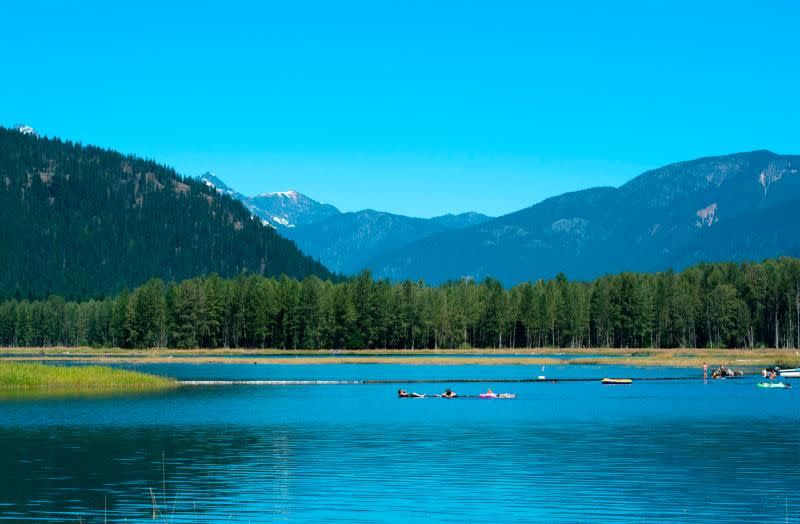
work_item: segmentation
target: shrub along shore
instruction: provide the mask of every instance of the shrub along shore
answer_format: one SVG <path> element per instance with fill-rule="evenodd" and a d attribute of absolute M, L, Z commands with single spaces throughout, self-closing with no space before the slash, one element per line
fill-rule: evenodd
<path fill-rule="evenodd" d="M 102 366 L 63 366 L 34 363 L 2 361 L 0 365 L 0 390 L 16 389 L 93 390 L 139 390 L 162 389 L 177 386 L 177 382 L 171 378 Z"/>

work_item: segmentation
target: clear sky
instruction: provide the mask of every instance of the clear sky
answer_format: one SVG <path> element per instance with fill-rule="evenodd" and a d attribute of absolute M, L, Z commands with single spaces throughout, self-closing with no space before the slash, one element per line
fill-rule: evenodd
<path fill-rule="evenodd" d="M 371 208 L 419 216 L 474 210 L 496 215 L 519 209 L 561 192 L 600 185 L 618 185 L 649 168 L 701 156 L 765 148 L 784 153 L 800 153 L 800 2 L 786 1 L 472 2 L 466 0 L 273 2 L 213 1 L 64 1 L 2 0 L 0 16 L 0 124 L 28 123 L 44 133 L 157 159 L 190 176 L 210 170 L 246 194 L 295 189 L 347 211 Z"/>

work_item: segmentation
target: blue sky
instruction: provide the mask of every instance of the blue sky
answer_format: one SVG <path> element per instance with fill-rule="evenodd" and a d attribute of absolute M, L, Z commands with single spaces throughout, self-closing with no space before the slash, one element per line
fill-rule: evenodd
<path fill-rule="evenodd" d="M 5 0 L 0 10 L 0 124 L 30 123 L 42 133 L 118 149 L 161 161 L 190 176 L 211 170 L 246 194 L 295 189 L 345 210 L 372 208 L 419 216 L 474 210 L 496 215 L 524 208 L 554 194 L 599 185 L 618 185 L 649 168 L 700 156 L 764 148 L 785 153 L 800 153 L 800 37 L 800 3 L 788 1 L 756 2 L 472 2 L 468 1 L 210 2 L 55 2 Z"/>

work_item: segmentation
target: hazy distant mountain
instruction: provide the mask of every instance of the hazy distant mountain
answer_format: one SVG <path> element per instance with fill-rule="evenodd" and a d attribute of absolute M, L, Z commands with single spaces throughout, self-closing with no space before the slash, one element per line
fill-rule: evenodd
<path fill-rule="evenodd" d="M 800 156 L 777 155 L 768 151 L 755 151 L 678 163 L 647 172 L 618 188 L 596 188 L 553 197 L 529 208 L 467 228 L 435 234 L 388 252 L 376 254 L 367 264 L 377 275 L 396 279 L 423 278 L 431 284 L 462 277 L 483 278 L 492 275 L 507 284 L 550 277 L 564 271 L 570 278 L 587 279 L 606 273 L 625 271 L 651 271 L 684 267 L 695 262 L 755 259 L 785 255 L 800 255 L 800 214 Z"/>
<path fill-rule="evenodd" d="M 356 212 L 340 214 L 321 221 L 283 232 L 287 237 L 295 241 L 303 252 L 319 260 L 331 270 L 347 274 L 352 274 L 364 269 L 370 259 L 384 252 L 410 243 L 418 239 L 437 233 L 482 223 L 490 218 L 478 213 L 467 213 L 456 215 L 446 215 L 429 219 L 415 218 L 371 210 L 364 210 Z"/>
<path fill-rule="evenodd" d="M 0 295 L 46 296 L 52 293 L 73 297 L 101 296 L 136 286 L 153 277 L 174 281 L 211 273 L 232 276 L 242 273 L 304 277 L 313 274 L 325 277 L 331 274 L 321 265 L 300 253 L 295 245 L 258 221 L 239 202 L 211 190 L 196 180 L 180 177 L 174 170 L 150 161 L 95 147 L 36 137 L 35 132 L 21 132 L 0 127 L 0 291 Z"/>

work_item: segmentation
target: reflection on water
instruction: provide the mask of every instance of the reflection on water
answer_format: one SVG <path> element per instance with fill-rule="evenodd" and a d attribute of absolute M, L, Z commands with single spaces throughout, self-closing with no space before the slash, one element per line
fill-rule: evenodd
<path fill-rule="evenodd" d="M 75 399 L 124 398 L 134 395 L 140 397 L 150 395 L 159 396 L 165 388 L 130 388 L 126 389 L 95 387 L 76 388 L 58 387 L 28 387 L 26 388 L 0 388 L 0 402 L 7 401 L 36 401 L 41 400 L 71 398 Z"/>
<path fill-rule="evenodd" d="M 265 386 L 197 387 L 151 395 L 93 399 L 50 399 L 0 402 L 0 519 L 102 522 L 106 502 L 109 521 L 152 519 L 151 487 L 162 510 L 176 522 L 203 521 L 452 521 L 648 521 L 785 522 L 787 511 L 791 522 L 800 504 L 800 469 L 793 467 L 800 450 L 798 391 L 759 390 L 752 380 L 716 382 L 643 383 L 609 388 L 595 383 L 502 385 L 520 395 L 515 401 L 419 399 L 396 399 L 394 386 Z M 474 393 L 492 384 L 459 385 L 458 392 Z M 433 393 L 447 384 L 431 384 L 423 387 Z M 162 453 L 167 487 L 163 490 Z"/>

